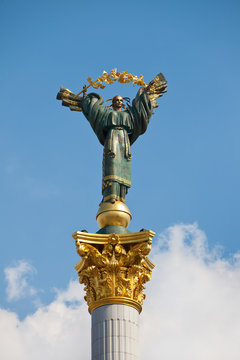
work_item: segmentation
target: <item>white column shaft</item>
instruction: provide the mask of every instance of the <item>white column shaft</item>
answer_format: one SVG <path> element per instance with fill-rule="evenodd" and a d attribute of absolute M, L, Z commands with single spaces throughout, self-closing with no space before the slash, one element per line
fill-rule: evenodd
<path fill-rule="evenodd" d="M 92 312 L 92 360 L 139 360 L 138 348 L 139 348 L 138 340 L 139 334 L 139 314 L 137 310 L 130 306 L 118 304 L 114 304 L 110 305 L 106 305 L 99 307 Z"/>

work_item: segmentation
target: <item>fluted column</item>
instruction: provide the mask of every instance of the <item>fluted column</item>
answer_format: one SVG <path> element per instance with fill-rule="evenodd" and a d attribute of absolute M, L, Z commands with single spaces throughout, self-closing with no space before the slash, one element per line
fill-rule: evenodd
<path fill-rule="evenodd" d="M 139 312 L 134 308 L 130 306 L 119 304 L 112 304 L 110 305 L 106 305 L 96 308 L 92 313 L 92 360 L 138 360 L 139 358 L 138 350 L 139 324 Z"/>

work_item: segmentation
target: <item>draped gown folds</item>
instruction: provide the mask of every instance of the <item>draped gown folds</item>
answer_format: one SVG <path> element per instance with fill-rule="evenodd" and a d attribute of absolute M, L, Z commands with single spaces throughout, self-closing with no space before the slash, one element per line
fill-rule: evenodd
<path fill-rule="evenodd" d="M 82 102 L 82 109 L 83 113 L 91 125 L 100 142 L 104 146 L 103 159 L 102 188 L 103 202 L 115 200 L 125 202 L 125 197 L 131 185 L 131 146 L 136 140 L 136 139 L 146 131 L 152 112 L 152 104 L 146 91 L 142 88 L 138 92 L 131 105 L 124 111 L 115 111 L 107 107 L 103 106 L 104 101 L 102 97 L 95 93 L 91 93 L 83 97 Z"/>

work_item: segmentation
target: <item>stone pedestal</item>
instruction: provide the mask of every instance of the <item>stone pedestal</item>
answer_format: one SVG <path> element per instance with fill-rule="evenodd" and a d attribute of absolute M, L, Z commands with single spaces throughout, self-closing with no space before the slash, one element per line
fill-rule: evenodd
<path fill-rule="evenodd" d="M 110 305 L 106 305 L 96 308 L 92 313 L 92 360 L 139 360 L 138 348 L 139 349 L 138 343 L 139 333 L 139 314 L 137 310 L 130 306 L 119 304 L 112 304 Z"/>

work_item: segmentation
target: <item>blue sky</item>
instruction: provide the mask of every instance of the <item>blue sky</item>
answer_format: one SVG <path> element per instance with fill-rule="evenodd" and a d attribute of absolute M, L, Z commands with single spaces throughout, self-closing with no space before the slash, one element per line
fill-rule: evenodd
<path fill-rule="evenodd" d="M 160 71 L 168 79 L 168 93 L 159 99 L 159 106 L 145 134 L 133 146 L 132 187 L 127 197 L 127 203 L 133 215 L 130 231 L 137 231 L 144 227 L 159 233 L 176 224 L 196 224 L 206 234 L 210 250 L 222 247 L 222 257 L 232 265 L 232 258 L 239 252 L 239 184 L 240 180 L 239 159 L 240 144 L 239 137 L 240 30 L 238 1 L 136 1 L 116 3 L 106 1 L 89 3 L 81 1 L 0 1 L 0 27 L 1 39 L 0 76 L 1 120 L 0 125 L 1 203 L 0 302 L 2 308 L 19 315 L 21 319 L 53 301 L 57 289 L 66 289 L 70 280 L 76 280 L 74 266 L 78 259 L 71 234 L 86 227 L 90 233 L 98 230 L 95 217 L 101 197 L 101 173 L 102 147 L 82 114 L 71 112 L 55 99 L 61 85 L 75 92 L 80 91 L 88 76 L 95 78 L 105 71 L 116 68 L 138 75 L 142 74 L 147 83 Z M 26 285 L 21 296 L 7 296 L 6 288 L 10 285 L 5 273 L 8 268 L 21 269 Z M 133 98 L 138 90 L 130 85 L 115 84 L 99 92 L 106 100 L 118 93 Z"/>

